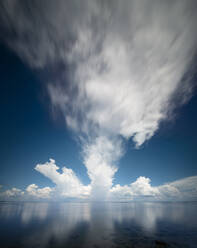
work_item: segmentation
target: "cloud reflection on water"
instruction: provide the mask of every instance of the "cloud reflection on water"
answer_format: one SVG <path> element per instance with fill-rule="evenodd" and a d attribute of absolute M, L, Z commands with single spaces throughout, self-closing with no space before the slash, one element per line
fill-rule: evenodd
<path fill-rule="evenodd" d="M 115 247 L 120 240 L 127 242 L 135 242 L 133 240 L 140 237 L 149 237 L 150 240 L 155 240 L 159 232 L 162 232 L 170 234 L 170 228 L 176 228 L 176 232 L 182 232 L 181 226 L 185 228 L 183 234 L 187 234 L 186 227 L 189 230 L 196 227 L 197 220 L 194 216 L 195 205 L 183 203 L 152 203 L 148 202 L 144 203 L 112 203 L 108 202 L 104 203 L 87 203 L 68 202 L 64 203 L 6 203 L 0 205 L 0 219 L 12 221 L 14 226 L 9 228 L 11 233 L 13 227 L 21 229 L 20 247 L 60 247 L 64 244 L 64 247 L 97 247 Z M 25 228 L 25 235 L 23 232 Z M 170 240 L 173 241 L 171 236 Z"/>

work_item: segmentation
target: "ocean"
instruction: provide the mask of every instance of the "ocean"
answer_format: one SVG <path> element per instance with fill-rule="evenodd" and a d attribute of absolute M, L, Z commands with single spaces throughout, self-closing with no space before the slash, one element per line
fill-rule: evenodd
<path fill-rule="evenodd" d="M 0 248 L 39 248 L 44 247 L 49 248 L 76 248 L 80 247 L 89 248 L 120 248 L 142 248 L 147 247 L 160 248 L 164 247 L 193 248 L 197 248 L 197 202 L 180 202 L 176 203 L 168 202 L 49 202 L 0 202 Z"/>

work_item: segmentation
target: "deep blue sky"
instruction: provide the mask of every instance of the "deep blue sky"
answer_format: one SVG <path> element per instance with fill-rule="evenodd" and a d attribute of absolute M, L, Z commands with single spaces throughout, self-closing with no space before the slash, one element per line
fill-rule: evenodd
<path fill-rule="evenodd" d="M 85 168 L 82 163 L 82 157 L 80 154 L 80 147 L 74 139 L 73 135 L 60 120 L 56 121 L 51 116 L 49 104 L 43 90 L 37 74 L 26 66 L 10 51 L 5 47 L 0 45 L 0 85 L 1 89 L 0 106 L 1 110 L 0 149 L 1 153 L 0 174 L 0 184 L 6 187 L 14 187 L 23 188 L 32 183 L 42 186 L 53 186 L 52 182 L 34 170 L 35 164 L 47 162 L 49 158 L 55 159 L 59 167 L 65 165 L 73 169 L 79 177 L 85 184 L 89 183 Z M 122 185 L 130 183 L 140 176 L 145 176 L 151 178 L 153 185 L 159 185 L 163 183 L 190 176 L 197 175 L 197 154 L 196 150 L 197 144 L 197 117 L 196 113 L 197 105 L 197 95 L 194 95 L 188 103 L 177 110 L 175 119 L 170 122 L 164 122 L 158 131 L 151 140 L 145 143 L 140 149 L 136 150 L 132 148 L 132 144 L 127 144 L 127 151 L 123 157 L 119 162 L 119 170 L 116 175 L 114 182 Z"/>

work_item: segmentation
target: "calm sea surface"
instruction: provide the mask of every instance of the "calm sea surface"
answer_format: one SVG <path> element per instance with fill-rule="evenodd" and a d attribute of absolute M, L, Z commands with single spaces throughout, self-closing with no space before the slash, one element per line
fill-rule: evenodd
<path fill-rule="evenodd" d="M 97 248 L 114 247 L 112 248 L 125 247 L 137 248 L 144 247 L 179 247 L 177 248 L 197 247 L 197 203 L 78 203 L 74 202 L 60 203 L 16 203 L 0 202 L 0 248 L 8 248 L 6 247 L 18 248 L 61 247 L 67 248 L 78 247 L 90 248 L 89 247 Z"/>

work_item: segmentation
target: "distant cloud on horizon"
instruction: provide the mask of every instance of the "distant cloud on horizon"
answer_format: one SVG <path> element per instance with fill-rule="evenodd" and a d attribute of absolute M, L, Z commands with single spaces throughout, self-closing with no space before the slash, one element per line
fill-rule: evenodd
<path fill-rule="evenodd" d="M 0 200 L 48 200 L 52 201 L 61 200 L 71 199 L 86 200 L 102 200 L 102 198 L 97 198 L 99 199 L 92 198 L 91 193 L 92 188 L 91 184 L 87 185 L 83 185 L 77 177 L 73 171 L 74 170 L 64 167 L 61 169 L 63 173 L 57 172 L 60 168 L 55 164 L 55 160 L 52 159 L 44 164 L 40 164 L 36 165 L 35 170 L 36 170 L 51 180 L 55 185 L 53 188 L 49 187 L 39 188 L 36 184 L 31 184 L 27 186 L 25 190 L 14 188 L 4 191 L 0 190 Z M 107 199 L 103 200 L 114 201 L 130 201 L 134 200 L 147 201 L 190 201 L 197 200 L 197 176 L 188 177 L 161 185 L 155 187 L 151 186 L 151 182 L 150 178 L 139 176 L 134 183 L 133 181 L 131 184 L 122 186 L 118 184 L 115 185 L 111 188 Z"/>

